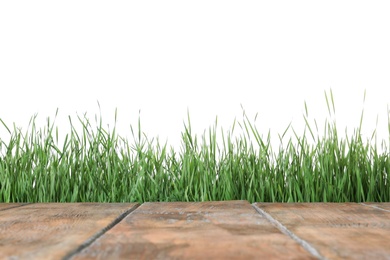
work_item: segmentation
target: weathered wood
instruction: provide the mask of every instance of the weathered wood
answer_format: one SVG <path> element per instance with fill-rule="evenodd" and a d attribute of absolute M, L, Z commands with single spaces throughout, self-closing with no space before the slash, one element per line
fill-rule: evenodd
<path fill-rule="evenodd" d="M 138 205 L 134 203 L 118 204 L 85 203 L 63 204 L 56 203 L 42 204 L 0 203 L 0 259 L 8 258 L 31 259 L 59 259 L 74 256 L 75 259 L 156 258 L 173 259 L 192 258 L 239 258 L 245 259 L 258 258 L 296 258 L 303 259 L 317 256 L 331 259 L 346 258 L 390 259 L 390 203 L 300 203 L 296 204 L 278 203 L 255 203 L 252 208 L 247 201 L 226 201 L 222 202 L 188 203 L 146 203 L 128 215 Z M 119 219 L 127 215 L 120 223 Z"/>
<path fill-rule="evenodd" d="M 36 259 L 59 259 L 63 257 L 79 247 L 89 239 L 100 232 L 111 223 L 120 215 L 125 212 L 135 208 L 137 204 L 133 203 L 112 203 L 108 204 L 96 203 L 71 203 L 67 204 L 55 203 L 44 203 L 40 204 L 31 204 L 6 210 L 0 211 L 0 258 L 3 259 L 7 257 L 11 258 Z"/>
<path fill-rule="evenodd" d="M 361 204 L 366 205 L 376 208 L 374 207 L 382 209 L 389 211 L 390 211 L 390 203 L 378 203 L 371 202 L 367 203 L 363 203 Z"/>
<path fill-rule="evenodd" d="M 257 213 L 247 201 L 226 201 L 222 202 L 184 203 L 145 203 L 89 246 L 73 257 L 73 259 L 201 259 L 311 259 L 315 258 L 295 241 L 283 234 L 261 215 Z"/>
<path fill-rule="evenodd" d="M 299 238 L 307 242 L 312 246 L 323 256 L 330 259 L 337 259 L 341 258 L 354 259 L 390 259 L 390 212 L 365 205 L 353 203 L 294 203 L 290 204 L 284 203 L 256 203 L 253 205 L 263 210 L 278 222 Z M 377 207 L 387 207 L 386 204 L 381 204 Z"/>
<path fill-rule="evenodd" d="M 12 208 L 19 207 L 24 205 L 26 204 L 20 203 L 0 203 L 0 211 L 5 210 L 7 210 Z"/>

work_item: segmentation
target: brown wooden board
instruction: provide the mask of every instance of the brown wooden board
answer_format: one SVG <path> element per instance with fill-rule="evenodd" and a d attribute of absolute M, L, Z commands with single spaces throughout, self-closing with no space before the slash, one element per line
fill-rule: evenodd
<path fill-rule="evenodd" d="M 298 238 L 307 243 L 319 252 L 320 255 L 329 259 L 390 259 L 390 212 L 364 205 L 353 203 L 296 203 L 292 204 L 284 203 L 255 203 L 254 206 L 259 208 L 269 214 L 276 223 L 287 229 L 287 233 Z"/>
<path fill-rule="evenodd" d="M 5 210 L 7 210 L 12 208 L 19 207 L 24 205 L 26 204 L 20 203 L 0 203 L 0 211 Z"/>
<path fill-rule="evenodd" d="M 55 203 L 44 203 L 40 204 L 32 204 L 7 210 L 0 211 L 0 260 L 8 257 L 11 259 L 60 259 L 78 248 L 113 222 L 122 214 L 134 208 L 138 204 L 132 203 L 112 203 L 108 204 L 88 203 L 71 203 L 67 204 Z"/>
<path fill-rule="evenodd" d="M 376 208 L 384 209 L 385 210 L 390 211 L 390 203 L 386 202 L 388 203 L 379 203 L 370 202 L 366 203 L 362 203 L 362 205 L 366 205 Z"/>
<path fill-rule="evenodd" d="M 266 219 L 255 211 L 248 201 L 225 201 L 219 202 L 185 203 L 181 202 L 169 203 L 145 203 L 89 246 L 76 255 L 71 259 L 202 259 L 314 259 L 312 255 L 291 238 L 283 234 Z"/>

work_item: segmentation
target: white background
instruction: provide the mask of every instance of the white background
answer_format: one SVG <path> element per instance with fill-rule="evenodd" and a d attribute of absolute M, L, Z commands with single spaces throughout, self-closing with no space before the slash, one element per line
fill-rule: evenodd
<path fill-rule="evenodd" d="M 345 138 L 345 127 L 350 133 L 359 126 L 361 112 L 364 107 L 363 136 L 368 138 L 376 127 L 379 140 L 389 140 L 388 111 L 390 89 L 390 5 L 387 1 L 183 1 L 0 1 L 0 117 L 11 129 L 13 123 L 25 130 L 32 115 L 38 113 L 37 127 L 44 127 L 47 116 L 54 120 L 55 110 L 59 108 L 57 120 L 60 135 L 64 136 L 70 130 L 68 115 L 77 122 L 77 116 L 86 113 L 91 120 L 99 113 L 98 100 L 104 125 L 113 125 L 115 108 L 118 109 L 117 130 L 121 136 L 131 139 L 130 124 L 135 128 L 140 114 L 142 129 L 150 139 L 159 135 L 161 144 L 168 138 L 168 145 L 179 146 L 188 108 L 194 133 L 200 135 L 218 119 L 218 127 L 222 126 L 225 132 L 231 127 L 235 118 L 242 122 L 241 104 L 252 122 L 258 112 L 256 126 L 264 136 L 270 131 L 275 145 L 290 121 L 299 134 L 303 131 L 304 100 L 308 106 L 310 122 L 315 118 L 322 132 L 328 112 L 323 91 L 333 90 L 339 136 Z M 9 135 L 0 124 L 0 138 L 6 141 Z M 368 93 L 363 107 L 364 89 Z"/>

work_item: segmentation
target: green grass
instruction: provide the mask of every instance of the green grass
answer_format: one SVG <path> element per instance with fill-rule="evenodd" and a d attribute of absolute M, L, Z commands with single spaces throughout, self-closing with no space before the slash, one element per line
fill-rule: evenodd
<path fill-rule="evenodd" d="M 289 131 L 293 131 L 295 138 L 274 152 L 270 144 L 270 133 L 264 140 L 256 127 L 244 113 L 242 122 L 235 121 L 230 131 L 224 133 L 221 128 L 222 142 L 218 144 L 216 125 L 209 128 L 208 133 L 199 138 L 191 132 L 190 116 L 184 127 L 181 150 L 177 151 L 148 138 L 142 133 L 140 122 L 137 131 L 130 127 L 133 138 L 132 143 L 116 134 L 115 126 L 111 133 L 102 127 L 102 118 L 94 128 L 86 116 L 78 118 L 82 131 L 78 132 L 69 116 L 71 130 L 64 139 L 64 145 L 58 146 L 58 130 L 53 122 L 47 119 L 47 126 L 37 130 L 33 116 L 28 129 L 24 134 L 14 126 L 12 132 L 0 118 L 1 125 L 10 135 L 10 141 L 6 143 L 0 139 L 0 202 L 125 202 L 168 201 L 246 200 L 253 202 L 363 202 L 367 201 L 390 202 L 390 171 L 389 148 L 382 141 L 382 153 L 378 152 L 377 146 L 368 140 L 364 142 L 361 137 L 362 115 L 360 125 L 353 135 L 342 139 L 336 131 L 336 123 L 325 122 L 323 137 L 316 136 L 308 121 L 306 102 L 304 116 L 306 122 L 304 136 L 298 136 L 290 124 L 279 140 Z M 330 91 L 330 99 L 325 92 L 329 113 L 334 112 L 333 95 Z M 233 139 L 233 134 L 237 127 L 241 130 L 240 136 Z M 309 144 L 306 134 L 315 141 L 315 145 Z"/>

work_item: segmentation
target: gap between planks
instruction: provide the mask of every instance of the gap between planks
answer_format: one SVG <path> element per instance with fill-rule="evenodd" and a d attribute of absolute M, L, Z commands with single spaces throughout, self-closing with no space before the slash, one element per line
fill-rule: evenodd
<path fill-rule="evenodd" d="M 309 243 L 303 239 L 302 239 L 296 235 L 281 223 L 277 220 L 274 218 L 264 210 L 260 208 L 253 203 L 252 206 L 257 212 L 268 220 L 271 224 L 277 228 L 284 234 L 288 236 L 298 243 L 299 244 L 307 251 L 311 254 L 319 259 L 323 260 L 328 259 L 323 256 Z"/>
<path fill-rule="evenodd" d="M 388 212 L 390 212 L 390 210 L 384 209 L 375 205 L 372 205 L 364 203 L 359 203 L 359 204 L 367 207 L 371 207 L 376 209 Z"/>
<path fill-rule="evenodd" d="M 121 214 L 115 219 L 107 226 L 98 232 L 83 243 L 77 248 L 62 258 L 63 260 L 67 260 L 70 259 L 79 253 L 83 250 L 88 247 L 95 241 L 102 236 L 108 231 L 123 220 L 126 217 L 136 210 L 136 209 L 142 205 L 143 204 L 137 204 L 131 208 Z"/>

